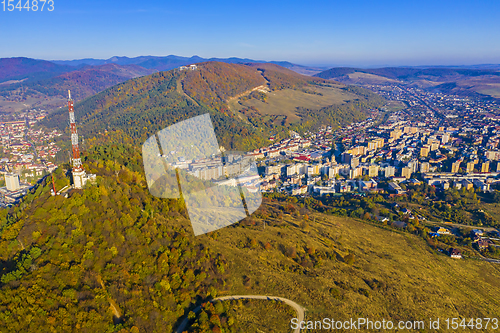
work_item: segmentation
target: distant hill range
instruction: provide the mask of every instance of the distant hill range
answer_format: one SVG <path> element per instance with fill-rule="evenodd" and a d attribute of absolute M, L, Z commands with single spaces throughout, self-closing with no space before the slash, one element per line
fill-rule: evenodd
<path fill-rule="evenodd" d="M 76 69 L 72 66 L 56 64 L 52 62 L 43 60 L 38 60 L 27 58 L 0 58 L 0 83 L 9 81 L 24 80 L 34 80 L 50 78 Z"/>
<path fill-rule="evenodd" d="M 203 62 L 213 61 L 236 64 L 253 63 L 269 63 L 276 64 L 295 71 L 301 74 L 312 75 L 320 72 L 326 68 L 323 68 L 304 66 L 291 63 L 287 61 L 268 61 L 256 60 L 245 58 L 229 57 L 231 58 L 203 58 L 196 55 L 191 57 L 185 57 L 173 55 L 167 56 L 141 56 L 132 58 L 115 56 L 108 59 L 95 59 L 91 58 L 74 60 L 63 61 L 57 60 L 51 61 L 52 63 L 67 66 L 74 66 L 91 65 L 93 66 L 107 64 L 130 65 L 137 65 L 148 69 L 152 69 L 162 71 L 173 69 L 182 66 Z"/>
<path fill-rule="evenodd" d="M 334 80 L 348 84 L 356 84 L 360 85 L 369 84 L 380 84 L 385 83 L 406 84 L 426 89 L 432 91 L 463 96 L 473 96 L 483 98 L 500 98 L 500 65 L 492 65 L 458 66 L 460 67 L 394 67 L 367 69 L 343 67 L 332 68 L 314 75 L 317 77 Z"/>
<path fill-rule="evenodd" d="M 166 57 L 142 56 L 133 58 L 123 57 L 113 57 L 107 60 L 99 59 L 86 59 L 63 61 L 50 61 L 25 58 L 6 58 L 0 59 L 0 112 L 18 111 L 35 107 L 51 108 L 61 105 L 61 101 L 65 98 L 67 89 L 72 89 L 75 100 L 81 100 L 114 85 L 136 77 L 147 75 L 157 71 L 163 71 L 205 61 L 216 61 L 226 63 L 267 63 L 250 59 L 234 58 L 221 59 L 217 58 L 205 59 L 197 56 L 185 57 L 171 55 Z M 317 73 L 324 69 L 303 66 L 284 61 L 270 62 L 303 74 L 312 75 Z"/>
<path fill-rule="evenodd" d="M 182 120 L 207 112 L 211 115 L 220 144 L 229 149 L 249 150 L 269 144 L 268 137 L 288 137 L 290 129 L 302 131 L 328 125 L 337 126 L 366 118 L 369 114 L 369 110 L 384 104 L 384 99 L 364 89 L 299 74 L 282 66 L 267 63 L 233 64 L 218 62 L 206 62 L 197 64 L 196 70 L 174 70 L 158 72 L 118 84 L 76 104 L 75 111 L 80 133 L 90 137 L 106 130 L 119 130 L 140 143 L 150 135 L 167 126 Z M 61 108 L 48 116 L 43 125 L 67 130 L 68 113 L 66 108 Z"/>
<path fill-rule="evenodd" d="M 43 79 L 33 80 L 28 79 L 18 83 L 9 85 L 4 85 L 7 91 L 12 91 L 18 87 L 23 88 L 23 93 L 30 95 L 37 93 L 51 97 L 56 96 L 66 96 L 68 89 L 72 90 L 75 99 L 79 100 L 95 94 L 109 87 L 130 79 L 150 74 L 155 71 L 134 65 L 128 65 L 124 66 L 113 64 L 106 64 L 97 66 L 85 66 L 80 69 L 66 72 L 56 76 L 48 77 L 56 71 L 46 72 L 47 77 Z"/>
<path fill-rule="evenodd" d="M 51 109 L 61 106 L 67 95 L 67 89 L 72 90 L 75 99 L 80 100 L 95 94 L 107 88 L 130 79 L 150 74 L 156 71 L 133 65 L 127 65 L 107 64 L 95 66 L 82 65 L 77 67 L 57 64 L 47 61 L 24 58 L 9 58 L 0 60 L 0 112 L 11 112 L 38 107 L 46 109 Z"/>

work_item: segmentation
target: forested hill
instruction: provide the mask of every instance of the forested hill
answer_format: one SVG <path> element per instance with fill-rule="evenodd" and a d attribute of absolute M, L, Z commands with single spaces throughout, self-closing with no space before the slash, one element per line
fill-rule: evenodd
<path fill-rule="evenodd" d="M 51 78 L 40 80 L 33 80 L 26 82 L 6 86 L 4 90 L 8 92 L 21 86 L 27 91 L 35 92 L 43 94 L 47 96 L 67 96 L 67 90 L 71 90 L 74 100 L 80 100 L 93 95 L 119 83 L 126 81 L 130 79 L 150 74 L 155 71 L 132 65 L 122 66 L 114 64 L 106 64 L 98 66 L 87 67 L 62 74 Z"/>
<path fill-rule="evenodd" d="M 82 154 L 84 170 L 97 175 L 96 182 L 81 190 L 70 190 L 67 196 L 51 196 L 52 180 L 57 191 L 69 184 L 68 165 L 63 165 L 33 189 L 18 205 L 0 211 L 0 332 L 102 332 L 107 333 L 172 332 L 186 316 L 191 319 L 188 332 L 253 332 L 244 318 L 259 324 L 267 320 L 271 329 L 282 333 L 289 328 L 289 316 L 274 302 L 265 301 L 260 309 L 234 308 L 233 304 L 211 304 L 207 302 L 220 295 L 279 295 L 295 301 L 308 309 L 308 318 L 385 318 L 395 320 L 436 317 L 490 318 L 498 313 L 498 301 L 491 296 L 499 293 L 498 270 L 490 263 L 473 260 L 458 262 L 430 249 L 424 240 L 407 232 L 391 229 L 385 224 L 328 216 L 351 205 L 351 201 L 320 201 L 310 198 L 288 198 L 279 194 L 264 197 L 262 207 L 243 222 L 195 238 L 182 200 L 156 198 L 149 193 L 143 170 L 139 140 L 162 127 L 207 110 L 212 114 L 219 136 L 231 144 L 246 144 L 244 130 L 253 131 L 253 140 L 260 138 L 259 128 L 240 119 L 223 101 L 262 83 L 271 90 L 268 95 L 289 92 L 294 96 L 323 83 L 288 79 L 288 72 L 277 68 L 210 63 L 199 65 L 199 71 L 174 71 L 157 73 L 121 84 L 76 105 L 79 130 L 84 133 L 111 130 L 86 139 L 87 150 Z M 365 90 L 339 85 L 336 89 L 358 99 L 347 107 L 368 105 L 372 97 Z M 65 109 L 50 117 L 49 121 L 63 128 L 67 126 Z M 354 199 L 353 204 L 370 209 L 379 198 Z M 340 106 L 326 108 L 334 113 L 347 110 Z M 284 329 L 277 328 L 274 318 L 281 318 Z M 203 306 L 198 317 L 191 310 Z M 434 307 L 423 306 L 422 299 Z M 265 305 L 279 312 L 274 314 Z M 315 114 L 328 111 L 309 111 Z"/>
<path fill-rule="evenodd" d="M 72 67 L 64 65 L 58 65 L 48 61 L 31 59 L 29 58 L 17 57 L 19 58 L 0 58 L 0 82 L 11 80 L 40 79 L 53 77 L 74 70 Z"/>
<path fill-rule="evenodd" d="M 222 295 L 278 295 L 294 301 L 308 309 L 307 318 L 314 321 L 323 318 L 384 318 L 394 321 L 435 317 L 494 318 L 499 312 L 498 265 L 479 260 L 455 260 L 431 248 L 437 244 L 433 238 L 421 239 L 420 232 L 428 233 L 426 226 L 417 224 L 413 231 L 394 229 L 381 222 L 337 217 L 354 205 L 368 209 L 383 199 L 378 195 L 361 198 L 326 198 L 322 201 L 311 198 L 287 197 L 278 193 L 266 196 L 260 209 L 242 222 L 195 238 L 182 200 L 156 198 L 149 193 L 143 172 L 140 152 L 131 139 L 115 130 L 88 140 L 89 149 L 83 155 L 83 167 L 89 172 L 97 174 L 97 181 L 82 190 L 70 190 L 67 196 L 51 196 L 52 178 L 58 190 L 70 183 L 65 171 L 70 165 L 63 165 L 32 190 L 18 205 L 0 211 L 0 332 L 64 332 L 103 333 L 174 332 L 184 318 L 190 318 L 188 333 L 223 332 L 256 332 L 256 326 L 263 332 L 287 332 L 292 314 L 280 304 L 267 300 L 252 307 L 236 303 L 210 305 L 209 300 Z M 203 307 L 198 316 L 192 311 L 199 306 Z"/>
<path fill-rule="evenodd" d="M 308 93 L 306 87 L 315 87 L 322 84 L 332 84 L 323 79 L 304 76 L 274 64 L 229 64 L 217 62 L 199 63 L 196 70 L 182 70 L 176 69 L 130 80 L 112 87 L 75 105 L 75 110 L 79 131 L 88 137 L 107 130 L 121 129 L 134 140 L 142 141 L 160 129 L 177 122 L 203 113 L 210 112 L 220 144 L 229 149 L 254 149 L 267 143 L 266 138 L 272 133 L 283 131 L 288 124 L 277 123 L 270 119 L 265 119 L 257 114 L 248 117 L 237 111 L 229 109 L 228 100 L 235 97 L 245 95 L 260 87 L 269 92 L 284 90 L 296 91 L 301 90 L 302 94 Z M 318 109 L 302 110 L 299 118 L 308 124 L 305 129 L 330 124 L 327 118 L 318 117 L 314 122 L 310 118 L 312 113 L 323 114 L 336 114 L 335 120 L 342 119 L 342 113 L 348 109 L 350 113 L 347 122 L 359 120 L 366 116 L 366 109 L 382 104 L 380 100 L 351 92 L 359 103 L 353 103 L 344 109 L 330 108 L 326 111 Z M 42 124 L 48 127 L 57 127 L 62 130 L 67 130 L 68 113 L 66 109 L 62 108 L 50 115 Z M 331 101 L 330 105 L 339 105 L 338 101 Z M 302 125 L 300 120 L 296 125 Z"/>

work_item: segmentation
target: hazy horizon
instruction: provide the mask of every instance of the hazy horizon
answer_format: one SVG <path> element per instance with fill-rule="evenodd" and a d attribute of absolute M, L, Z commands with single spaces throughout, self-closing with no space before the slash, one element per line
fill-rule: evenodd
<path fill-rule="evenodd" d="M 83 57 L 60 59 L 55 59 L 33 58 L 32 59 L 48 61 L 72 61 L 89 59 L 98 60 L 108 60 L 114 57 L 124 57 L 128 58 L 145 57 L 162 57 L 175 56 L 189 58 L 196 56 L 205 59 L 219 58 L 224 59 L 235 58 L 248 59 L 256 61 L 273 62 L 288 62 L 306 67 L 329 68 L 340 67 L 371 68 L 394 67 L 453 67 L 476 66 L 500 66 L 500 61 L 496 63 L 493 62 L 489 63 L 459 63 L 445 64 L 439 63 L 417 64 L 396 64 L 392 63 L 370 64 L 363 64 L 335 63 L 327 64 L 321 63 L 295 62 L 285 59 L 252 59 L 248 57 L 230 56 L 221 56 L 217 57 L 213 56 L 201 56 L 197 54 L 189 56 L 173 54 L 161 55 L 142 54 L 142 55 L 133 56 L 123 55 L 115 55 L 107 57 Z M 17 58 L 21 57 L 32 58 L 21 55 L 17 56 L 5 57 L 2 58 Z"/>
<path fill-rule="evenodd" d="M 49 60 L 64 60 L 89 58 L 104 59 L 123 54 L 132 57 L 148 54 L 198 55 L 204 58 L 219 58 L 234 57 L 273 61 L 287 61 L 298 64 L 323 67 L 342 66 L 367 67 L 402 66 L 451 66 L 500 63 L 500 43 L 495 43 L 500 26 L 497 14 L 500 10 L 500 2 L 485 2 L 451 1 L 408 3 L 392 1 L 358 1 L 349 3 L 318 2 L 314 4 L 281 2 L 270 3 L 263 7 L 225 1 L 214 3 L 194 1 L 180 3 L 120 1 L 101 1 L 91 0 L 84 3 L 56 2 L 54 12 L 3 11 L 0 27 L 9 32 L 0 37 L 2 58 L 19 56 Z"/>

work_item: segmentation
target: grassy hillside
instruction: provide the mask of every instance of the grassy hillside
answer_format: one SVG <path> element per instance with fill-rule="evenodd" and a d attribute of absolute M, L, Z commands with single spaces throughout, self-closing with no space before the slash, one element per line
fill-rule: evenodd
<path fill-rule="evenodd" d="M 336 126 L 349 124 L 364 118 L 367 110 L 378 107 L 383 104 L 384 100 L 378 96 L 362 89 L 340 84 L 318 84 L 314 85 L 308 85 L 298 89 L 284 88 L 286 89 L 265 92 L 257 91 L 234 99 L 229 102 L 230 109 L 235 111 L 238 116 L 251 122 L 256 118 L 269 123 L 286 126 L 299 131 L 310 128 L 315 128 L 326 125 Z"/>
<path fill-rule="evenodd" d="M 211 240 L 211 247 L 228 254 L 229 271 L 239 272 L 230 276 L 234 286 L 234 293 L 272 294 L 279 290 L 279 296 L 290 298 L 309 309 L 308 318 L 319 320 L 326 316 L 339 319 L 346 319 L 359 316 L 397 320 L 422 319 L 439 316 L 443 317 L 480 317 L 492 315 L 499 311 L 500 303 L 493 295 L 500 291 L 497 283 L 500 273 L 498 265 L 470 260 L 454 260 L 442 254 L 432 252 L 424 241 L 415 236 L 384 229 L 351 219 L 331 217 L 323 214 L 308 214 L 309 222 L 303 228 L 303 217 L 295 218 L 285 215 L 282 222 L 278 219 L 268 220 L 265 230 L 261 221 L 256 221 L 258 226 L 247 229 L 222 230 L 216 241 Z M 354 262 L 349 264 L 351 254 Z"/>
<path fill-rule="evenodd" d="M 66 104 L 67 98 L 61 96 L 57 97 L 48 97 L 43 94 L 34 92 L 34 93 L 25 94 L 25 89 L 21 88 L 10 90 L 5 94 L 0 91 L 0 112 L 5 113 L 17 112 L 34 108 L 40 108 L 46 110 L 51 110 L 56 109 Z"/>
<path fill-rule="evenodd" d="M 493 98 L 500 98 L 500 77 L 494 76 L 487 76 L 489 77 L 484 77 L 465 79 L 447 83 L 438 84 L 432 87 L 426 88 L 430 91 L 436 91 L 445 93 L 450 94 L 454 94 L 460 96 L 471 96 L 482 97 L 489 96 Z"/>
<path fill-rule="evenodd" d="M 396 83 L 399 81 L 392 79 L 383 76 L 367 73 L 356 72 L 354 73 L 347 74 L 348 78 L 352 81 L 353 84 L 360 83 L 370 83 L 375 84 L 392 83 Z"/>
<path fill-rule="evenodd" d="M 307 307 L 307 319 L 364 317 L 391 320 L 426 320 L 430 317 L 493 317 L 499 313 L 500 266 L 473 260 L 454 260 L 432 249 L 418 236 L 384 226 L 315 212 L 300 205 L 295 198 L 275 200 L 266 199 L 263 205 L 251 218 L 211 234 L 194 237 L 182 201 L 153 198 L 148 192 L 141 168 L 140 150 L 126 137 L 119 133 L 110 132 L 89 141 L 90 148 L 84 160 L 85 169 L 98 174 L 97 183 L 81 191 L 71 191 L 69 198 L 49 196 L 50 179 L 32 193 L 18 206 L 0 213 L 0 331 L 45 332 L 170 332 L 190 310 L 216 296 L 240 294 L 259 294 L 285 297 Z M 271 305 L 258 304 L 236 307 L 237 312 L 223 309 L 219 318 L 221 327 L 232 320 L 233 332 L 249 332 L 248 327 L 263 330 L 262 326 L 245 324 L 257 320 L 258 324 L 273 325 L 267 319 L 277 315 L 289 318 L 289 310 Z M 55 176 L 58 190 L 69 181 L 59 169 Z M 214 330 L 219 322 L 201 318 L 192 318 Z"/>
<path fill-rule="evenodd" d="M 135 140 L 142 143 L 149 135 L 169 125 L 196 115 L 210 112 L 219 142 L 226 148 L 246 150 L 260 147 L 266 144 L 270 133 L 282 132 L 287 133 L 290 122 L 275 123 L 275 119 L 263 119 L 259 110 L 255 108 L 255 114 L 246 110 L 234 112 L 229 105 L 235 97 L 248 95 L 255 88 L 261 86 L 277 94 L 285 90 L 310 95 L 321 100 L 319 107 L 308 104 L 293 103 L 287 106 L 279 102 L 275 107 L 275 113 L 285 117 L 294 108 L 299 119 L 294 129 L 302 131 L 328 125 L 336 126 L 340 122 L 357 121 L 366 117 L 367 109 L 382 105 L 382 99 L 362 89 L 340 86 L 344 90 L 332 89 L 348 97 L 350 103 L 341 103 L 346 99 L 331 95 L 320 96 L 314 90 L 329 89 L 330 83 L 298 74 L 274 64 L 254 64 L 250 66 L 244 65 L 210 62 L 199 64 L 197 70 L 159 72 L 148 76 L 131 80 L 108 89 L 75 105 L 76 118 L 82 134 L 90 136 L 105 130 L 120 129 Z M 66 108 L 62 108 L 52 114 L 42 123 L 46 126 L 66 129 L 68 116 Z"/>
<path fill-rule="evenodd" d="M 314 87 L 307 91 L 288 89 L 290 88 L 270 92 L 266 94 L 265 98 L 242 98 L 236 99 L 230 104 L 234 110 L 239 111 L 249 108 L 254 108 L 264 115 L 283 115 L 289 117 L 291 122 L 295 122 L 301 120 L 296 111 L 298 107 L 311 108 L 319 108 L 335 104 L 340 104 L 358 97 L 354 94 L 350 94 L 340 89 L 342 86 L 338 88 L 326 87 Z"/>
<path fill-rule="evenodd" d="M 216 322 L 218 317 L 220 324 L 216 323 L 224 332 L 245 333 L 260 333 L 260 332 L 273 333 L 290 332 L 290 322 L 296 315 L 295 310 L 281 302 L 265 300 L 234 300 L 232 301 L 218 301 L 213 303 L 207 302 L 192 321 L 187 331 L 195 333 L 211 332 L 216 325 L 212 324 L 208 319 Z"/>

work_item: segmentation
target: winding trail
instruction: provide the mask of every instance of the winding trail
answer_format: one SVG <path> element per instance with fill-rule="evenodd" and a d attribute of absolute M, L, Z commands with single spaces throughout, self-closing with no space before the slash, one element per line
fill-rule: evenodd
<path fill-rule="evenodd" d="M 116 320 L 120 320 L 121 318 L 121 314 L 118 306 L 112 298 L 108 296 L 108 301 L 110 305 L 110 308 L 113 313 L 114 317 L 115 315 Z M 104 291 L 107 292 L 107 290 L 100 275 L 96 275 L 98 276 L 96 277 L 98 282 L 101 286 Z"/>
<path fill-rule="evenodd" d="M 223 301 L 231 300 L 248 299 L 271 300 L 280 301 L 294 308 L 297 313 L 297 318 L 299 322 L 304 321 L 306 309 L 301 306 L 293 301 L 285 298 L 274 296 L 250 295 L 236 295 L 232 296 L 225 296 L 212 299 L 210 302 Z M 179 326 L 176 331 L 178 333 L 182 333 L 186 327 L 189 321 L 189 320 L 186 316 Z M 192 311 L 196 313 L 201 310 L 201 306 L 199 306 Z M 293 331 L 293 333 L 300 333 L 300 326 Z"/>
<path fill-rule="evenodd" d="M 199 103 L 193 99 L 193 98 L 186 94 L 184 90 L 183 91 L 182 81 L 179 77 L 176 82 L 176 91 L 180 94 L 185 97 L 197 106 L 199 106 Z"/>
<path fill-rule="evenodd" d="M 259 90 L 264 90 L 268 92 L 270 91 L 266 84 L 263 84 L 236 95 L 228 98 L 225 101 L 230 111 L 234 111 L 232 110 L 231 109 L 231 102 L 239 98 L 249 94 L 255 91 Z"/>

